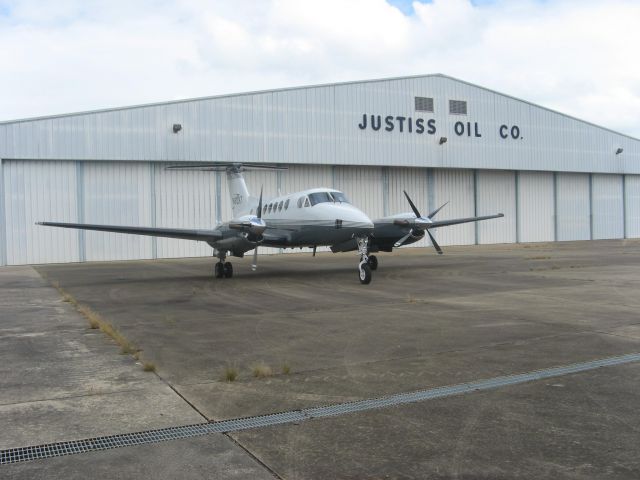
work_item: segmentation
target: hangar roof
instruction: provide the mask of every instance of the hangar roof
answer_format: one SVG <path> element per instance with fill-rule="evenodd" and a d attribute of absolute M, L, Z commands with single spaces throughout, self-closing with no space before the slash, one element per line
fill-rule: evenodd
<path fill-rule="evenodd" d="M 640 173 L 640 139 L 483 87 L 441 74 L 431 74 L 277 89 L 188 99 L 0 122 L 0 159 L 20 159 L 157 161 L 251 161 L 275 163 L 381 165 L 600 172 L 607 173 Z M 416 97 L 429 98 L 435 107 L 433 112 L 416 111 Z M 450 100 L 464 101 L 465 113 L 451 112 Z M 176 133 L 172 131 L 173 124 L 180 124 L 182 129 Z"/>

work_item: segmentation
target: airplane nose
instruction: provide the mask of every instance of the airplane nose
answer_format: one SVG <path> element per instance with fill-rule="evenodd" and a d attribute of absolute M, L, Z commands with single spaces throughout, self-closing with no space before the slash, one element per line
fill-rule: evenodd
<path fill-rule="evenodd" d="M 353 210 L 353 215 L 351 219 L 350 219 L 353 223 L 355 227 L 360 228 L 364 230 L 373 230 L 374 225 L 371 219 L 363 212 L 355 208 Z"/>

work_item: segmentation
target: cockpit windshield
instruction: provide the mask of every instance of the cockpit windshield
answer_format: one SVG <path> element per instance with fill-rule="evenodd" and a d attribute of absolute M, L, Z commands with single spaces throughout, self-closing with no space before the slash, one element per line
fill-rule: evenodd
<path fill-rule="evenodd" d="M 335 191 L 331 193 L 331 197 L 332 196 L 335 202 L 346 203 L 350 203 L 348 199 L 344 193 Z"/>
<path fill-rule="evenodd" d="M 343 193 L 339 192 L 317 192 L 308 194 L 308 198 L 310 202 L 311 206 L 321 203 L 332 203 L 336 202 L 343 203 L 349 203 L 348 199 Z"/>
<path fill-rule="evenodd" d="M 312 206 L 313 206 L 320 203 L 324 203 L 333 202 L 333 198 L 330 196 L 328 192 L 315 192 L 317 193 L 312 193 L 308 195 L 310 201 Z"/>

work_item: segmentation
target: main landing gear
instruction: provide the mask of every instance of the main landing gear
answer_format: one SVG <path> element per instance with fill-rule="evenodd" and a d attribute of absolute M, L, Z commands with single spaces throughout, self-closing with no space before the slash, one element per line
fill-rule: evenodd
<path fill-rule="evenodd" d="M 360 260 L 358 268 L 359 272 L 359 279 L 361 284 L 368 284 L 371 282 L 372 276 L 371 272 L 377 268 L 377 258 L 373 256 L 368 255 L 369 236 L 362 236 L 360 237 L 356 237 L 358 248 L 358 252 L 360 256 Z"/>
<path fill-rule="evenodd" d="M 233 267 L 231 262 L 225 262 L 226 256 L 219 256 L 219 261 L 215 264 L 214 273 L 215 278 L 231 278 L 233 275 Z"/>

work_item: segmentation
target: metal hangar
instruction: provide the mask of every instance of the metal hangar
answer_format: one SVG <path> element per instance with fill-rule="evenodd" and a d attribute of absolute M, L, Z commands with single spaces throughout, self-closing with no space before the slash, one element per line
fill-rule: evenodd
<path fill-rule="evenodd" d="M 504 219 L 446 228 L 436 233 L 441 245 L 528 242 L 640 237 L 640 140 L 507 95 L 440 74 L 293 88 L 211 97 L 4 122 L 0 123 L 0 265 L 211 255 L 210 247 L 196 242 L 38 227 L 39 220 L 209 229 L 232 215 L 223 174 L 195 171 L 169 171 L 163 167 L 181 162 L 237 161 L 288 164 L 288 171 L 247 172 L 246 179 L 254 193 L 264 184 L 265 196 L 319 186 L 339 188 L 373 219 L 409 209 L 401 190 L 407 190 L 418 206 L 428 211 L 449 200 L 440 217 L 481 215 L 502 211 Z"/>

